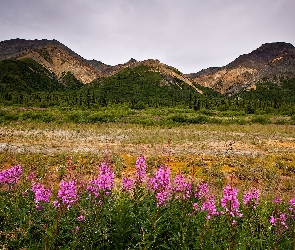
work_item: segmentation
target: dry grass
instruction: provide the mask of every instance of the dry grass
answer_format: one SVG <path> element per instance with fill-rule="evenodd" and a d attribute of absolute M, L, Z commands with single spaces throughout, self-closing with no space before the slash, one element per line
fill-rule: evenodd
<path fill-rule="evenodd" d="M 151 127 L 144 127 L 139 125 L 121 124 L 104 124 L 100 125 L 82 124 L 67 124 L 63 125 L 41 124 L 27 124 L 6 125 L 0 127 L 0 144 L 2 149 L 7 148 L 17 151 L 24 151 L 46 153 L 65 152 L 89 152 L 96 153 L 104 151 L 108 148 L 112 153 L 137 155 L 143 153 L 150 156 L 167 154 L 167 144 L 170 139 L 171 145 L 170 153 L 174 155 L 190 155 L 201 154 L 212 155 L 227 154 L 229 150 L 231 154 L 255 156 L 263 154 L 286 152 L 295 152 L 295 127 L 291 125 L 191 125 L 171 128 Z"/>
<path fill-rule="evenodd" d="M 5 167 L 21 162 L 27 172 L 38 169 L 40 177 L 46 178 L 46 174 L 62 177 L 63 172 L 65 172 L 69 157 L 73 156 L 74 163 L 81 174 L 88 176 L 93 175 L 99 162 L 103 160 L 106 155 L 110 155 L 117 174 L 126 175 L 133 173 L 136 157 L 140 154 L 144 154 L 148 161 L 148 170 L 151 174 L 162 163 L 168 164 L 174 174 L 179 173 L 187 174 L 198 180 L 205 180 L 217 187 L 221 187 L 231 181 L 242 189 L 246 189 L 252 186 L 258 187 L 268 196 L 282 195 L 291 196 L 294 192 L 295 184 L 295 127 L 291 125 L 190 125 L 172 128 L 150 127 L 126 124 L 104 124 L 100 125 L 82 124 L 40 124 L 27 123 L 23 124 L 5 125 L 0 126 L 0 165 Z"/>

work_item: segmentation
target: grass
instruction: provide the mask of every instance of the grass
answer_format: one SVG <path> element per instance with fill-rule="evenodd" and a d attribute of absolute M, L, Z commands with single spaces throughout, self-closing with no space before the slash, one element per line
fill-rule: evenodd
<path fill-rule="evenodd" d="M 4 124 L 24 122 L 47 122 L 61 124 L 73 123 L 84 124 L 120 123 L 129 124 L 137 124 L 147 126 L 176 127 L 189 124 L 208 124 L 225 125 L 236 124 L 240 125 L 263 124 L 287 124 L 294 125 L 294 120 L 291 116 L 274 113 L 276 112 L 261 114 L 247 114 L 243 111 L 233 111 L 229 110 L 225 111 L 202 109 L 198 111 L 182 106 L 174 107 L 147 108 L 139 110 L 133 109 L 127 105 L 115 105 L 104 107 L 93 107 L 90 109 L 82 108 L 60 107 L 42 108 L 10 106 L 3 106 L 0 110 L 0 123 Z"/>

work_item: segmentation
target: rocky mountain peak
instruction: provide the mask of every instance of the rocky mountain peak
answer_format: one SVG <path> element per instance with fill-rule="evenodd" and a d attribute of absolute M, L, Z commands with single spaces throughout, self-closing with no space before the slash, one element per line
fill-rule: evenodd
<path fill-rule="evenodd" d="M 253 86 L 262 79 L 270 78 L 269 79 L 277 78 L 278 79 L 286 77 L 295 77 L 295 48 L 291 43 L 277 42 L 275 43 L 265 43 L 258 48 L 247 54 L 242 55 L 235 59 L 234 61 L 223 67 L 217 68 L 212 68 L 188 75 L 194 82 L 203 86 L 211 88 L 223 94 L 229 94 L 238 92 Z"/>

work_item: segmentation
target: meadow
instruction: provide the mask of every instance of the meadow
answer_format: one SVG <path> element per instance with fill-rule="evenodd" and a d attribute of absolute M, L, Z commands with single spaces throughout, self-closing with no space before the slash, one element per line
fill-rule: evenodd
<path fill-rule="evenodd" d="M 293 116 L 270 114 L 247 114 L 238 112 L 201 110 L 197 112 L 183 108 L 134 110 L 124 107 L 100 109 L 94 112 L 64 108 L 54 109 L 11 107 L 1 108 L 0 145 L 0 248 L 5 249 L 289 249 L 295 249 L 294 199 L 295 195 L 295 133 Z"/>

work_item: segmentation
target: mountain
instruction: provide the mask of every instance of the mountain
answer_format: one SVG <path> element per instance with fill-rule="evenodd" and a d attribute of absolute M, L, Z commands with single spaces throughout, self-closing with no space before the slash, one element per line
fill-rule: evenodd
<path fill-rule="evenodd" d="M 286 79 L 295 77 L 295 48 L 291 43 L 278 42 L 276 43 L 267 43 L 262 45 L 262 46 L 248 54 L 245 54 L 240 56 L 232 62 L 223 67 L 208 68 L 197 73 L 188 74 L 187 76 L 190 80 L 200 85 L 211 88 L 223 94 L 234 94 L 249 89 L 255 89 L 258 82 L 268 80 L 273 82 L 280 83 L 282 79 Z"/>
<path fill-rule="evenodd" d="M 41 82 L 41 78 L 55 90 L 56 82 L 73 90 L 78 89 L 84 84 L 88 84 L 94 82 L 106 83 L 112 81 L 115 86 L 114 79 L 118 81 L 124 77 L 124 83 L 135 81 L 134 75 L 125 73 L 134 71 L 142 72 L 138 75 L 139 79 L 143 79 L 140 74 L 148 74 L 148 72 L 153 72 L 157 74 L 157 83 L 153 82 L 157 87 L 169 86 L 178 89 L 179 93 L 183 90 L 186 85 L 198 94 L 207 93 L 214 94 L 208 90 L 208 88 L 225 95 L 231 95 L 242 92 L 245 90 L 255 90 L 258 84 L 267 80 L 281 86 L 287 86 L 281 83 L 283 79 L 295 78 L 295 49 L 292 44 L 280 42 L 276 43 L 267 43 L 248 54 L 242 55 L 224 67 L 212 67 L 199 72 L 186 75 L 182 73 L 174 67 L 161 63 L 159 60 L 149 59 L 142 61 L 137 61 L 132 58 L 127 62 L 113 66 L 105 64 L 97 60 L 87 60 L 82 57 L 63 44 L 55 40 L 35 40 L 14 39 L 0 42 L 0 82 L 2 86 L 13 91 L 11 86 L 5 86 L 13 82 L 12 86 L 19 84 L 24 87 L 26 82 L 29 83 L 28 89 L 32 90 L 36 87 L 34 81 Z M 42 91 L 43 84 L 40 83 L 35 90 Z M 15 69 L 15 75 L 11 69 Z M 144 79 L 150 79 L 149 75 Z M 122 77 L 121 71 L 125 72 Z M 146 71 L 141 71 L 143 67 Z"/>
<path fill-rule="evenodd" d="M 95 60 L 86 60 L 70 49 L 61 43 L 55 40 L 35 40 L 14 39 L 0 42 L 0 60 L 9 59 L 19 60 L 29 58 L 41 65 L 55 76 L 59 82 L 63 83 L 65 76 L 70 74 L 79 81 L 84 84 L 89 83 L 98 78 L 111 76 L 126 68 L 135 68 L 141 65 L 149 67 L 151 71 L 156 71 L 160 73 L 162 77 L 162 84 L 175 84 L 175 80 L 188 84 L 201 94 L 201 91 L 186 76 L 176 69 L 162 63 L 158 60 L 154 60 L 150 59 L 139 62 L 132 58 L 126 63 L 113 66 L 105 64 L 103 62 Z"/>
<path fill-rule="evenodd" d="M 63 78 L 68 72 L 72 74 L 76 79 L 85 84 L 90 82 L 102 75 L 100 71 L 95 69 L 87 60 L 83 58 L 73 51 L 61 43 L 55 40 L 33 40 L 15 39 L 0 42 L 0 60 L 7 59 L 15 59 L 19 60 L 21 59 L 28 58 L 32 59 L 39 64 L 56 76 L 57 80 L 62 82 Z"/>

